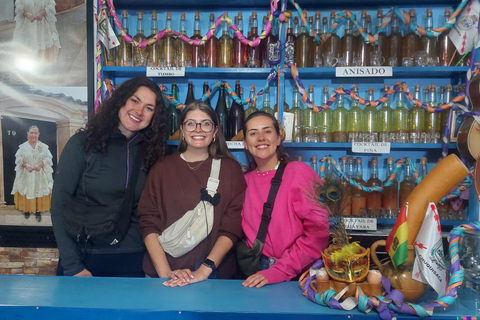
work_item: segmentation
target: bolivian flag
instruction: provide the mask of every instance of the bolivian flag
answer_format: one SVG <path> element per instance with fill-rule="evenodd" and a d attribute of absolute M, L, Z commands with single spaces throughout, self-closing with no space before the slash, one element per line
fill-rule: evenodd
<path fill-rule="evenodd" d="M 389 255 L 390 256 L 395 267 L 405 262 L 407 258 L 407 244 L 408 236 L 407 217 L 408 205 L 405 205 L 401 210 L 392 230 L 386 240 L 386 250 Z"/>

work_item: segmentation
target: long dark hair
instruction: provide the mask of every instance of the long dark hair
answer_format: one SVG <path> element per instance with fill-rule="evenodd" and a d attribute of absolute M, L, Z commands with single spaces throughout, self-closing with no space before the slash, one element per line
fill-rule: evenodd
<path fill-rule="evenodd" d="M 189 112 L 197 109 L 207 114 L 212 120 L 216 129 L 217 128 L 219 129 L 214 137 L 214 141 L 211 142 L 208 148 L 208 152 L 210 157 L 217 159 L 227 157 L 231 158 L 237 161 L 233 155 L 230 152 L 226 144 L 222 130 L 219 126 L 219 122 L 218 117 L 216 113 L 212 107 L 205 103 L 199 100 L 195 100 L 185 107 L 182 111 L 180 118 L 180 123 L 182 127 L 186 117 Z M 178 151 L 182 153 L 186 151 L 188 146 L 186 142 L 183 137 L 182 131 L 180 131 L 180 138 L 178 147 Z"/>
<path fill-rule="evenodd" d="M 164 156 L 166 148 L 166 142 L 168 129 L 166 113 L 166 109 L 162 93 L 158 86 L 150 79 L 143 77 L 136 77 L 128 80 L 121 84 L 112 94 L 108 99 L 103 102 L 99 108 L 97 113 L 89 118 L 86 128 L 81 130 L 87 131 L 86 138 L 83 143 L 84 150 L 105 154 L 107 153 L 108 146 L 112 136 L 118 129 L 120 121 L 118 114 L 120 109 L 124 106 L 129 98 L 141 87 L 145 87 L 151 90 L 156 96 L 154 114 L 150 123 L 146 128 L 140 130 L 147 145 L 145 157 L 145 167 L 147 172 L 156 161 Z"/>
<path fill-rule="evenodd" d="M 262 116 L 269 118 L 272 122 L 272 124 L 276 132 L 279 137 L 281 135 L 280 130 L 280 125 L 276 118 L 272 115 L 266 112 L 262 111 L 258 111 L 249 115 L 245 121 L 244 132 L 244 140 L 246 140 L 247 134 L 247 125 L 249 121 L 257 117 Z M 282 140 L 276 150 L 277 157 L 281 164 L 286 165 L 291 161 L 287 153 L 283 152 L 283 143 Z M 247 161 L 247 172 L 252 171 L 258 167 L 252 155 L 249 150 L 245 149 L 245 153 Z"/>

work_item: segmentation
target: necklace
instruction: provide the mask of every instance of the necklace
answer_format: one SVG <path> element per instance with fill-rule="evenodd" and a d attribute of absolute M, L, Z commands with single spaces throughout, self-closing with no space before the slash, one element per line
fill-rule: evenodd
<path fill-rule="evenodd" d="M 277 170 L 280 164 L 280 162 L 279 160 L 273 169 L 260 172 L 257 167 L 256 170 L 256 171 L 258 175 L 262 175 L 263 176 L 268 175 L 268 172 L 272 170 Z"/>
<path fill-rule="evenodd" d="M 208 156 L 197 165 L 192 167 L 188 161 L 184 156 L 183 154 L 180 154 L 180 156 L 187 164 L 187 165 L 191 171 L 195 171 L 200 168 L 200 167 L 208 158 Z"/>

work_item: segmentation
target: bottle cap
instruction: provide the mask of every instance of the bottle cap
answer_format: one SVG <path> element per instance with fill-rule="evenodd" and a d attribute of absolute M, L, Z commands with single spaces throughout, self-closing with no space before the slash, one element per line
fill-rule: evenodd
<path fill-rule="evenodd" d="M 124 18 L 127 18 L 128 17 L 128 13 L 127 10 L 123 10 L 122 14 Z"/>
<path fill-rule="evenodd" d="M 323 92 L 326 94 L 328 94 L 328 87 L 326 84 L 323 88 Z"/>
<path fill-rule="evenodd" d="M 167 12 L 167 20 L 171 20 L 171 12 Z"/>
<path fill-rule="evenodd" d="M 137 16 L 138 14 L 138 19 L 143 19 L 143 13 L 142 12 L 138 12 Z"/>
<path fill-rule="evenodd" d="M 215 17 L 213 13 L 211 14 L 210 15 L 210 21 L 216 20 L 215 19 Z"/>
<path fill-rule="evenodd" d="M 181 12 L 181 20 L 185 20 L 185 12 Z"/>
<path fill-rule="evenodd" d="M 157 19 L 157 14 L 154 10 L 152 13 L 152 19 L 155 20 Z"/>
<path fill-rule="evenodd" d="M 238 12 L 238 19 L 242 19 L 242 12 Z"/>
<path fill-rule="evenodd" d="M 316 11 L 315 16 L 316 19 L 320 19 L 321 15 L 320 11 Z"/>
<path fill-rule="evenodd" d="M 313 85 L 309 85 L 309 89 L 308 90 L 309 92 L 313 92 L 314 90 L 314 86 Z"/>
<path fill-rule="evenodd" d="M 195 19 L 198 20 L 199 20 L 199 12 L 195 12 Z"/>

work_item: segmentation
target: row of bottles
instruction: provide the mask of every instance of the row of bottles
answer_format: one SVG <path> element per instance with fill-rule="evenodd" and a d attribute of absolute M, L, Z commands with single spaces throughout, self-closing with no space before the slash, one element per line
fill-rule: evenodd
<path fill-rule="evenodd" d="M 353 30 L 352 20 L 343 19 L 344 33 L 341 38 L 336 32 L 332 33 L 325 43 L 314 41 L 314 34 L 327 34 L 336 17 L 335 11 L 330 12 L 330 22 L 317 11 L 315 17 L 311 16 L 306 20 L 310 26 L 310 33 L 298 17 L 288 19 L 286 24 L 285 61 L 300 67 L 371 66 L 387 65 L 392 66 L 447 66 L 456 65 L 460 60 L 461 56 L 449 38 L 447 29 L 437 37 L 419 36 L 409 29 L 402 35 L 400 19 L 394 15 L 390 24 L 390 32 L 378 32 L 378 45 L 367 43 L 359 33 Z M 120 47 L 109 50 L 104 49 L 104 65 L 111 66 L 210 67 L 270 67 L 279 63 L 280 57 L 279 25 L 272 19 L 271 32 L 255 47 L 245 45 L 233 34 L 225 20 L 221 24 L 221 33 L 218 38 L 214 31 L 211 38 L 202 46 L 191 45 L 170 34 L 144 48 L 134 47 L 119 36 Z M 137 12 L 137 32 L 133 38 L 137 41 L 153 38 L 158 32 L 157 13 L 153 11 L 151 19 L 151 34 L 146 38 L 143 23 L 143 12 Z M 192 35 L 187 35 L 185 12 L 181 12 L 179 32 L 183 35 L 198 41 L 202 39 L 200 14 L 196 11 Z M 252 41 L 258 37 L 259 31 L 256 11 L 249 17 L 248 40 Z M 371 16 L 363 9 L 359 24 L 369 34 L 373 34 Z M 433 30 L 432 10 L 428 9 L 426 13 L 425 30 Z M 234 18 L 234 23 L 243 35 L 243 16 L 241 11 Z M 128 12 L 124 10 L 122 16 L 122 26 L 128 35 Z M 381 9 L 377 11 L 377 32 L 385 19 Z M 166 15 L 165 29 L 172 29 L 172 14 L 168 11 Z M 416 25 L 415 9 L 410 9 L 410 21 Z M 210 14 L 209 27 L 215 23 L 215 14 Z M 446 8 L 444 16 L 446 22 L 450 16 L 450 8 Z M 263 17 L 263 30 L 267 23 L 270 13 Z"/>
<path fill-rule="evenodd" d="M 379 176 L 379 165 L 377 157 L 373 157 L 370 162 L 369 176 L 368 180 L 364 181 L 363 174 L 364 170 L 361 157 L 356 158 L 352 157 L 342 156 L 340 160 L 341 171 L 346 174 L 349 179 L 369 188 L 374 187 L 384 187 L 382 192 L 377 191 L 369 192 L 364 191 L 352 186 L 346 179 L 337 174 L 334 170 L 332 157 L 327 158 L 325 166 L 325 185 L 337 184 L 342 194 L 342 199 L 339 208 L 344 216 L 380 218 L 396 218 L 401 207 L 405 205 L 407 198 L 417 185 L 411 171 L 412 160 L 408 157 L 403 166 L 403 178 L 399 183 L 397 175 L 394 179 L 390 179 L 395 167 L 392 156 L 386 159 L 385 178 L 382 182 Z M 455 209 L 448 200 L 443 204 L 437 204 L 440 217 L 443 220 L 463 220 L 465 205 Z M 427 158 L 422 157 L 419 163 L 419 178 L 423 178 L 428 173 L 427 162 Z M 311 164 L 312 168 L 317 172 L 318 166 L 317 161 L 317 157 L 313 155 Z M 390 180 L 392 182 L 387 186 Z"/>

